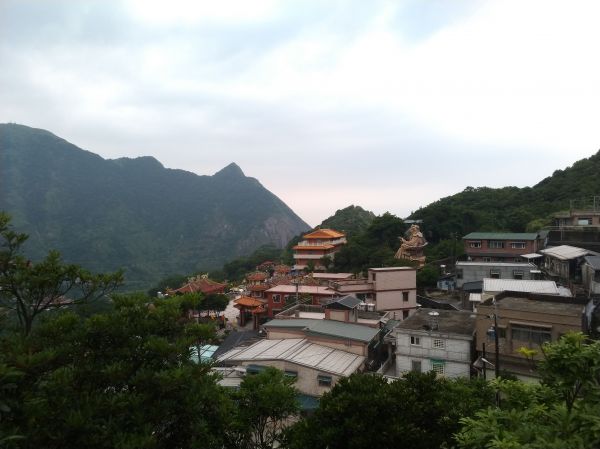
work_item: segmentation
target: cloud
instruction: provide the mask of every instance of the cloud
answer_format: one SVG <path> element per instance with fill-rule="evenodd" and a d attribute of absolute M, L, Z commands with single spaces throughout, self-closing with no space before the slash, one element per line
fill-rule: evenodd
<path fill-rule="evenodd" d="M 462 190 L 467 185 L 530 185 L 597 149 L 600 63 L 595 56 L 600 31 L 595 23 L 600 7 L 596 2 L 469 2 L 423 1 L 277 2 L 272 0 L 211 2 L 185 0 L 102 2 L 6 0 L 0 4 L 0 65 L 10 69 L 0 71 L 0 119 L 48 129 L 84 148 L 107 157 L 153 155 L 167 166 L 210 175 L 233 160 L 288 202 L 295 211 L 312 225 L 352 202 L 377 212 L 388 210 L 402 216 L 431 201 Z"/>

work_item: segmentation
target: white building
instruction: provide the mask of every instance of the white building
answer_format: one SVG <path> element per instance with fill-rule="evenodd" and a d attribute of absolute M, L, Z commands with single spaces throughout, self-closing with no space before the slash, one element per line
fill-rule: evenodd
<path fill-rule="evenodd" d="M 486 278 L 526 280 L 532 280 L 539 276 L 541 272 L 535 264 L 516 262 L 482 262 L 460 261 L 456 263 L 456 284 L 458 288 L 462 288 L 463 284 L 471 282 L 480 281 Z"/>
<path fill-rule="evenodd" d="M 395 347 L 396 376 L 400 377 L 404 373 L 410 371 L 427 372 L 432 370 L 445 377 L 469 377 L 473 355 L 473 345 L 476 320 L 476 315 L 466 311 L 421 309 L 403 321 L 394 329 L 396 348 Z"/>

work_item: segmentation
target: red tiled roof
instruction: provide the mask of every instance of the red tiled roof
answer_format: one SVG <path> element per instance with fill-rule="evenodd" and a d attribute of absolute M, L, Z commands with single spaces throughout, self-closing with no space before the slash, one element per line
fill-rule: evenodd
<path fill-rule="evenodd" d="M 270 287 L 270 285 L 266 284 L 260 284 L 256 285 L 251 285 L 247 286 L 247 289 L 251 291 L 264 291 L 269 289 Z"/>
<path fill-rule="evenodd" d="M 281 264 L 274 267 L 275 272 L 280 273 L 288 273 L 291 271 L 291 267 Z"/>
<path fill-rule="evenodd" d="M 256 298 L 253 298 L 245 296 L 241 296 L 241 297 L 235 300 L 234 302 L 236 303 L 233 305 L 238 308 L 243 307 L 259 307 L 263 305 L 265 301 L 262 301 Z"/>
<path fill-rule="evenodd" d="M 206 294 L 221 292 L 223 292 L 227 284 L 221 284 L 211 280 L 207 278 L 196 278 L 179 288 L 172 291 L 175 293 L 196 293 L 200 292 Z"/>
<path fill-rule="evenodd" d="M 261 306 L 251 311 L 253 312 L 250 313 L 254 314 L 258 314 L 266 312 L 265 308 Z"/>
<path fill-rule="evenodd" d="M 250 281 L 264 280 L 267 279 L 268 275 L 267 274 L 263 272 L 257 271 L 246 276 L 246 279 Z"/>

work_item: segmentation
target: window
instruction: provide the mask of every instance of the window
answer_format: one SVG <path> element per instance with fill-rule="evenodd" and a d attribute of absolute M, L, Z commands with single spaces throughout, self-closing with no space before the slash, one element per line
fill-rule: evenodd
<path fill-rule="evenodd" d="M 483 257 L 483 262 L 489 262 L 493 261 L 491 259 L 491 257 Z"/>
<path fill-rule="evenodd" d="M 403 310 L 402 314 L 403 312 L 403 314 L 402 318 L 404 319 L 408 318 L 409 314 L 409 311 L 407 310 Z"/>
<path fill-rule="evenodd" d="M 419 360 L 412 360 L 411 363 L 411 371 L 421 373 L 422 371 L 422 362 Z"/>
<path fill-rule="evenodd" d="M 402 292 L 402 296 L 403 302 L 408 302 L 409 300 L 409 292 Z"/>
<path fill-rule="evenodd" d="M 591 225 L 592 223 L 592 219 L 590 218 L 585 218 L 581 217 L 583 218 L 578 218 L 577 223 L 579 225 Z"/>
<path fill-rule="evenodd" d="M 463 270 L 461 269 L 457 269 L 456 271 L 456 275 L 457 279 L 463 279 Z"/>
<path fill-rule="evenodd" d="M 493 249 L 500 249 L 504 248 L 504 243 L 503 241 L 493 240 L 489 240 L 488 243 L 488 248 Z"/>
<path fill-rule="evenodd" d="M 281 296 L 278 294 L 273 294 L 272 297 L 272 302 L 275 303 L 280 303 L 281 301 Z"/>
<path fill-rule="evenodd" d="M 431 370 L 435 372 L 436 374 L 440 375 L 444 375 L 445 373 L 445 365 L 444 361 L 438 360 L 431 360 Z"/>
<path fill-rule="evenodd" d="M 526 243 L 524 242 L 511 242 L 511 248 L 514 249 L 522 249 L 526 248 Z"/>
<path fill-rule="evenodd" d="M 469 243 L 469 247 L 472 248 L 481 248 L 481 241 L 470 241 Z"/>
<path fill-rule="evenodd" d="M 528 342 L 534 344 L 540 345 L 547 341 L 551 341 L 551 332 L 550 328 L 534 326 L 511 324 L 511 331 L 512 339 L 524 342 Z"/>
<path fill-rule="evenodd" d="M 372 281 L 375 282 L 376 280 L 376 273 L 373 272 L 372 275 Z"/>
<path fill-rule="evenodd" d="M 412 336 L 410 338 L 410 344 L 416 346 L 421 346 L 421 342 L 420 337 Z"/>
<path fill-rule="evenodd" d="M 246 373 L 252 375 L 257 374 L 261 372 L 267 368 L 264 366 L 259 365 L 255 365 L 251 364 L 246 367 Z"/>
<path fill-rule="evenodd" d="M 498 270 L 493 269 L 491 270 L 490 271 L 490 278 L 496 279 L 500 279 L 500 271 Z"/>
<path fill-rule="evenodd" d="M 445 340 L 441 339 L 433 339 L 433 348 L 438 349 L 444 349 L 445 347 Z"/>
<path fill-rule="evenodd" d="M 318 384 L 319 386 L 328 387 L 330 387 L 332 383 L 332 377 L 327 375 L 319 375 L 317 376 Z"/>
<path fill-rule="evenodd" d="M 518 280 L 522 280 L 524 276 L 524 272 L 523 271 L 519 271 L 515 270 L 514 272 L 513 270 L 513 278 Z"/>
<path fill-rule="evenodd" d="M 297 378 L 298 374 L 297 371 L 287 370 L 285 370 L 284 373 L 285 376 L 292 378 Z"/>

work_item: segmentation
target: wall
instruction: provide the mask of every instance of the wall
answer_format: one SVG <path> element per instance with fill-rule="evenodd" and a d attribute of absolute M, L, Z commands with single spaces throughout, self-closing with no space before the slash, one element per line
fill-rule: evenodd
<path fill-rule="evenodd" d="M 427 373 L 431 368 L 431 359 L 444 360 L 445 377 L 469 377 L 470 373 L 470 366 L 472 358 L 471 347 L 473 338 L 469 336 L 464 336 L 444 334 L 434 332 L 412 331 L 408 329 L 398 329 L 396 336 L 396 375 L 399 376 L 404 372 L 412 370 L 412 360 L 422 361 L 422 371 Z M 445 349 L 438 349 L 433 347 L 433 340 L 437 338 L 445 340 Z M 411 345 L 410 340 L 411 335 L 421 338 L 421 346 Z"/>
<path fill-rule="evenodd" d="M 589 264 L 585 263 L 582 267 L 582 273 L 583 283 L 587 292 L 591 294 L 600 294 L 600 273 L 596 274 L 596 272 Z"/>
<path fill-rule="evenodd" d="M 397 310 L 405 310 L 409 311 L 416 308 L 416 269 L 409 268 L 395 269 L 391 268 L 379 270 L 370 269 L 368 274 L 370 283 L 371 281 L 375 294 L 376 310 L 380 311 Z M 403 292 L 408 292 L 408 301 L 403 301 Z"/>
<path fill-rule="evenodd" d="M 529 280 L 535 279 L 529 271 L 538 269 L 534 264 L 524 264 L 518 263 L 507 265 L 503 265 L 492 262 L 481 262 L 475 266 L 470 263 L 465 264 L 458 262 L 456 266 L 456 270 L 462 270 L 462 278 L 457 278 L 457 287 L 462 288 L 463 284 L 469 282 L 480 281 L 484 278 L 491 278 L 490 271 L 493 270 L 500 272 L 500 279 L 515 279 L 514 275 L 514 271 L 519 271 L 523 272 L 523 277 L 520 279 Z"/>

